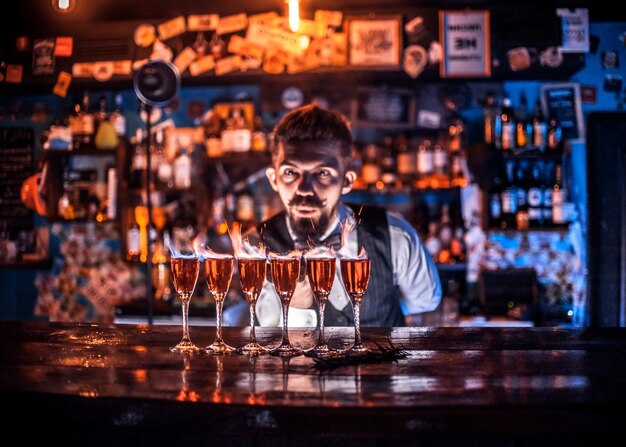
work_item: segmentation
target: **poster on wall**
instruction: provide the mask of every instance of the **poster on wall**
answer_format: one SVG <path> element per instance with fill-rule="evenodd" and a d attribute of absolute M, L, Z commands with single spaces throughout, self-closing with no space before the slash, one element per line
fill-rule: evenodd
<path fill-rule="evenodd" d="M 346 17 L 348 41 L 348 64 L 352 66 L 366 66 L 372 68 L 394 68 L 399 66 L 401 58 L 402 39 L 401 28 L 401 16 L 368 16 L 366 17 Z"/>
<path fill-rule="evenodd" d="M 443 57 L 440 66 L 440 77 L 491 77 L 490 11 L 482 10 L 467 11 L 439 11 L 439 28 L 443 51 Z"/>
<path fill-rule="evenodd" d="M 546 83 L 541 85 L 541 97 L 545 115 L 549 118 L 554 117 L 562 130 L 562 138 L 565 140 L 579 141 L 584 138 L 584 128 L 581 104 L 581 97 L 579 84 L 571 82 L 563 82 L 561 83 Z"/>

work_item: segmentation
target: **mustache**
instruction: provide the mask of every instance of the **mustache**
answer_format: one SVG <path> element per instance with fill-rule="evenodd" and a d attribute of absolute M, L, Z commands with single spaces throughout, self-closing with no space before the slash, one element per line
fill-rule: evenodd
<path fill-rule="evenodd" d="M 316 196 L 303 196 L 295 195 L 288 203 L 289 206 L 307 206 L 316 207 L 320 208 L 324 206 L 324 203 Z"/>

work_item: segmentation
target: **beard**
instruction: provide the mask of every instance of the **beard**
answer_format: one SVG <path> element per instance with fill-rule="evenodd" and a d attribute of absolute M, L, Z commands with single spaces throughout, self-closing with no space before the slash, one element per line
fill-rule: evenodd
<path fill-rule="evenodd" d="M 329 214 L 323 205 L 322 201 L 315 196 L 296 196 L 289 202 L 288 207 L 302 205 L 316 207 L 320 209 L 321 213 L 318 218 L 304 218 L 296 217 L 288 212 L 289 223 L 297 241 L 304 243 L 317 243 L 328 227 L 330 219 Z"/>

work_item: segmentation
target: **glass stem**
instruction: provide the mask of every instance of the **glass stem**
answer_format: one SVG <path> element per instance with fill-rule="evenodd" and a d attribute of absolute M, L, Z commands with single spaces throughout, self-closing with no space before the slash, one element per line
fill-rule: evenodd
<path fill-rule="evenodd" d="M 289 343 L 288 330 L 288 317 L 289 305 L 289 301 L 283 299 L 282 302 L 283 318 L 282 341 L 282 346 L 289 346 L 290 342 Z"/>
<path fill-rule="evenodd" d="M 183 332 L 182 341 L 186 342 L 190 342 L 188 323 L 188 316 L 190 297 L 190 293 L 180 293 L 180 298 L 182 305 Z"/>
<path fill-rule="evenodd" d="M 224 295 L 220 293 L 215 293 L 216 309 L 216 338 L 215 342 L 223 342 L 222 335 L 222 313 L 223 307 Z"/>
<path fill-rule="evenodd" d="M 250 308 L 250 341 L 252 344 L 256 344 L 255 325 L 255 315 L 256 299 L 252 299 L 249 306 Z"/>
<path fill-rule="evenodd" d="M 326 343 L 324 331 L 324 314 L 326 302 L 326 297 L 322 296 L 319 301 L 319 328 L 318 345 L 325 345 Z"/>
<path fill-rule="evenodd" d="M 354 311 L 355 333 L 355 347 L 359 347 L 363 344 L 361 342 L 360 319 L 360 301 L 355 300 L 354 305 Z"/>

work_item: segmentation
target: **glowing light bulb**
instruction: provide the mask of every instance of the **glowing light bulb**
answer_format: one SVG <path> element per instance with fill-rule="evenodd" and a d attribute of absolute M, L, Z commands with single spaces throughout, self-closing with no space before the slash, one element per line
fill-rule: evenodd
<path fill-rule="evenodd" d="M 67 14 L 73 11 L 76 6 L 77 0 L 50 0 L 53 9 L 58 13 L 63 14 Z"/>
<path fill-rule="evenodd" d="M 289 20 L 289 26 L 292 32 L 298 32 L 300 24 L 299 5 L 300 0 L 288 0 Z"/>
<path fill-rule="evenodd" d="M 70 6 L 70 0 L 58 0 L 58 8 L 62 10 L 67 10 Z"/>

